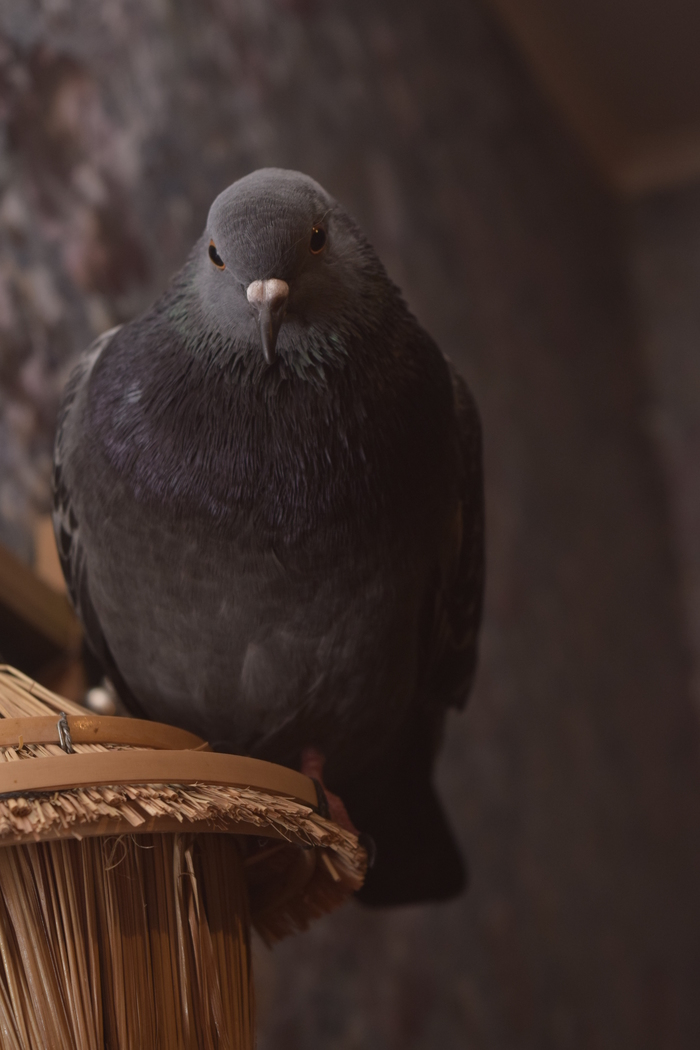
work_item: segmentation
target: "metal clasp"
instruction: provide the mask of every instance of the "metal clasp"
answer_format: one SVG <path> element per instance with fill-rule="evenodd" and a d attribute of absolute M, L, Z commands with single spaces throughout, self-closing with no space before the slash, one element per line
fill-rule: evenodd
<path fill-rule="evenodd" d="M 57 723 L 57 727 L 60 747 L 68 754 L 74 753 L 67 716 L 65 712 L 61 712 L 61 715 Z"/>

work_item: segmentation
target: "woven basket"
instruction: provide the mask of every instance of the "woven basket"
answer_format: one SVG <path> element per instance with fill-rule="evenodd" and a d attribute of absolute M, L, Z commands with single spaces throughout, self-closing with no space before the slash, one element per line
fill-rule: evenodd
<path fill-rule="evenodd" d="M 213 753 L 201 739 L 173 727 L 138 720 L 93 716 L 7 666 L 0 666 L 0 847 L 0 882 L 0 1046 L 20 1050 L 145 1050 L 250 1050 L 255 1042 L 249 936 L 251 924 L 269 944 L 337 907 L 362 885 L 367 857 L 356 837 L 322 816 L 315 782 L 293 770 L 244 757 Z"/>

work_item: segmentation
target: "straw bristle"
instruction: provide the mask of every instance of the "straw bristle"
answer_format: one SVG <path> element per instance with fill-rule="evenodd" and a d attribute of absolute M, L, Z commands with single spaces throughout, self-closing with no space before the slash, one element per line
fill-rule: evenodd
<path fill-rule="evenodd" d="M 49 842 L 0 850 L 0 1045 L 15 1050 L 144 1050 L 252 1050 L 254 1043 L 253 995 L 248 934 L 248 903 L 242 862 L 233 836 L 172 834 Z"/>
<path fill-rule="evenodd" d="M 356 838 L 294 798 L 255 789 L 218 784 L 124 783 L 0 795 L 0 1047 L 16 1050 L 253 1050 L 254 1016 L 249 937 L 251 922 L 268 944 L 307 926 L 311 920 L 339 906 L 363 881 L 366 857 Z M 29 718 L 64 712 L 78 716 L 82 709 L 48 691 L 11 668 L 0 666 L 0 718 Z M 26 762 L 66 754 L 55 744 L 36 744 L 19 737 L 15 745 L 0 745 L 0 762 Z M 72 743 L 76 753 L 134 750 L 132 745 Z"/>

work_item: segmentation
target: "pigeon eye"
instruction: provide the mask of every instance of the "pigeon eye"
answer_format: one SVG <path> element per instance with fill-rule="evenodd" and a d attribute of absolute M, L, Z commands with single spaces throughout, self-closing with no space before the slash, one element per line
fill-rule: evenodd
<path fill-rule="evenodd" d="M 318 254 L 323 251 L 326 243 L 326 233 L 324 229 L 318 226 L 313 226 L 310 242 L 310 250 L 312 254 Z"/>
<path fill-rule="evenodd" d="M 216 267 L 222 270 L 225 268 L 225 264 L 218 253 L 213 240 L 211 240 L 209 246 L 208 251 L 209 257 Z"/>

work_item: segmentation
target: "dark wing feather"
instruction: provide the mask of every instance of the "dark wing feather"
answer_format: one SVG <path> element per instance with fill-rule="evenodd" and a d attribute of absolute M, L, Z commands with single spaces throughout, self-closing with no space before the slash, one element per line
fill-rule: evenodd
<path fill-rule="evenodd" d="M 58 417 L 54 452 L 53 475 L 53 523 L 59 558 L 68 590 L 77 613 L 84 624 L 86 607 L 89 603 L 84 552 L 80 540 L 80 527 L 72 506 L 71 497 L 64 470 L 67 452 L 66 446 L 71 419 L 77 397 L 88 380 L 93 364 L 116 330 L 115 329 L 101 335 L 83 355 L 71 374 L 65 389 Z M 99 638 L 87 639 L 95 650 L 99 649 Z"/>
<path fill-rule="evenodd" d="M 94 362 L 119 328 L 115 328 L 103 334 L 87 350 L 73 372 L 66 387 L 58 419 L 54 455 L 53 478 L 53 525 L 60 562 L 68 590 L 77 614 L 83 625 L 87 644 L 113 682 L 121 698 L 133 714 L 141 713 L 139 707 L 117 669 L 106 642 L 90 596 L 86 558 L 80 535 L 80 527 L 71 502 L 71 496 L 64 472 L 65 442 L 69 418 L 79 392 L 88 379 Z"/>
<path fill-rule="evenodd" d="M 447 707 L 465 705 L 476 667 L 477 636 L 481 618 L 484 583 L 484 511 L 481 430 L 477 409 L 464 381 L 450 366 L 457 428 L 459 471 L 456 502 L 436 566 L 435 582 L 425 600 L 422 619 L 425 661 L 413 711 L 405 724 L 403 737 L 395 740 L 392 750 L 371 768 L 363 767 L 362 776 L 353 783 L 342 786 L 341 794 L 355 823 L 376 841 L 378 863 L 368 874 L 359 896 L 364 903 L 381 906 L 449 899 L 463 890 L 468 878 L 462 858 L 432 782 L 435 756 L 441 740 Z"/>
<path fill-rule="evenodd" d="M 427 671 L 426 701 L 432 705 L 463 707 L 468 696 L 476 668 L 477 654 L 477 638 L 482 615 L 484 584 L 484 506 L 481 427 L 477 408 L 465 382 L 450 364 L 453 389 L 460 465 L 457 507 L 450 525 L 441 562 L 438 582 L 432 604 L 431 654 Z"/>

